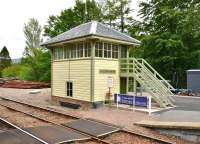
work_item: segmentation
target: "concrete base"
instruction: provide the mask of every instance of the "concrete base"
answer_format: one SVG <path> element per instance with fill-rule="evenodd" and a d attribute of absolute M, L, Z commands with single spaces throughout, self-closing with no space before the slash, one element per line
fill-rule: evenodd
<path fill-rule="evenodd" d="M 159 131 L 161 134 L 171 135 L 179 137 L 183 139 L 197 143 L 200 143 L 200 130 L 189 130 L 173 129 L 162 129 L 156 128 L 155 130 Z"/>
<path fill-rule="evenodd" d="M 94 103 L 86 101 L 76 100 L 69 97 L 70 98 L 66 97 L 67 98 L 56 96 L 51 96 L 51 101 L 53 105 L 55 105 L 60 106 L 60 102 L 65 102 L 73 104 L 76 104 L 82 106 L 79 108 L 83 109 L 96 108 L 103 106 L 103 102 L 94 102 Z"/>
<path fill-rule="evenodd" d="M 177 136 L 182 138 L 183 139 L 197 143 L 200 143 L 200 122 L 171 122 L 155 121 L 144 120 L 134 124 L 145 127 L 151 128 L 160 132 L 161 133 L 169 135 Z"/>

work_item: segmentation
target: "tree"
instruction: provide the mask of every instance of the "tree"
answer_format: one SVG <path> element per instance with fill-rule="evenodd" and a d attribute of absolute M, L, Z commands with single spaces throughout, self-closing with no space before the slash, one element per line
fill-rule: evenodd
<path fill-rule="evenodd" d="M 42 40 L 41 37 L 42 28 L 37 20 L 33 18 L 31 18 L 28 23 L 24 25 L 24 33 L 26 40 L 25 56 L 22 60 L 22 66 L 24 66 L 26 67 L 25 72 L 23 67 L 22 71 L 24 79 L 28 80 L 39 81 L 50 81 L 50 63 L 51 63 L 49 51 L 45 49 L 40 47 L 40 44 Z"/>
<path fill-rule="evenodd" d="M 34 55 L 34 49 L 39 48 L 40 48 L 40 44 L 42 41 L 41 36 L 42 28 L 39 24 L 38 20 L 33 18 L 31 18 L 27 24 L 24 24 L 24 33 L 26 40 L 26 45 L 24 55 L 28 56 L 29 55 Z"/>
<path fill-rule="evenodd" d="M 116 26 L 115 21 L 117 20 L 117 16 L 119 15 L 118 13 L 120 12 L 116 11 L 115 6 L 115 2 L 112 0 L 105 0 L 101 2 L 102 7 L 104 12 L 103 18 L 105 23 L 107 23 L 110 27 L 114 27 Z"/>
<path fill-rule="evenodd" d="M 85 3 L 80 0 L 76 0 L 75 6 L 72 8 L 66 9 L 61 12 L 60 15 L 54 16 L 50 16 L 47 22 L 47 25 L 45 25 L 44 30 L 45 36 L 53 37 L 65 32 L 70 29 L 83 23 L 88 22 L 92 20 L 95 20 L 102 21 L 102 13 L 100 5 L 94 0 L 86 0 L 86 3 Z"/>
<path fill-rule="evenodd" d="M 4 46 L 0 53 L 0 77 L 1 75 L 1 71 L 5 68 L 11 65 L 11 58 L 9 54 L 9 52 L 6 46 Z"/>
<path fill-rule="evenodd" d="M 131 11 L 130 6 L 131 1 L 129 0 L 105 0 L 104 3 L 103 7 L 104 9 L 104 18 L 105 22 L 109 24 L 110 26 L 115 28 L 121 30 L 121 32 L 124 32 L 127 27 L 129 23 L 133 19 L 130 15 Z"/>
<path fill-rule="evenodd" d="M 22 65 L 27 67 L 28 68 L 27 72 L 24 73 L 24 78 L 25 76 L 26 80 L 37 81 L 41 81 L 50 82 L 51 70 L 51 58 L 50 53 L 49 51 L 44 49 L 45 50 L 39 49 L 35 49 L 35 56 L 29 56 L 22 59 Z"/>
<path fill-rule="evenodd" d="M 143 40 L 142 45 L 144 49 L 144 56 L 159 72 L 163 74 L 165 78 L 172 80 L 174 86 L 179 87 L 185 87 L 186 81 L 186 70 L 191 69 L 199 68 L 200 62 L 200 28 L 200 2 L 196 0 L 179 0 L 175 1 L 171 0 L 166 0 L 162 1 L 158 0 L 149 0 L 151 1 L 141 2 L 140 5 L 140 14 L 142 17 L 144 22 L 143 23 L 144 32 L 147 34 Z"/>

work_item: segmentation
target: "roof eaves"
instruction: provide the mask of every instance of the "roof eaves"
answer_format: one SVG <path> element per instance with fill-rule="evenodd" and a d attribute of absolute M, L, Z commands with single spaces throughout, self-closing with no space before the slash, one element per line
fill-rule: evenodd
<path fill-rule="evenodd" d="M 120 42 L 126 44 L 139 46 L 141 44 L 139 43 L 138 43 L 131 41 L 124 40 L 115 38 L 108 37 L 96 34 L 95 35 L 91 35 L 91 37 L 96 38 L 102 39 L 106 39 L 112 41 L 112 40 Z"/>
<path fill-rule="evenodd" d="M 58 41 L 50 43 L 44 44 L 46 43 L 42 43 L 41 46 L 48 46 L 60 43 L 71 42 L 69 41 L 78 40 L 84 38 L 89 38 L 93 36 L 93 34 L 89 34 L 84 36 L 68 39 L 60 41 Z"/>

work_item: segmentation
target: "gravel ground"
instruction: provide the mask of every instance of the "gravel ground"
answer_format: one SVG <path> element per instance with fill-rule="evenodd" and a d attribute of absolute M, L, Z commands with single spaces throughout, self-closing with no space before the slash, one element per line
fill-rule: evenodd
<path fill-rule="evenodd" d="M 143 137 L 136 136 L 126 133 L 122 132 L 118 132 L 113 134 L 112 134 L 104 139 L 105 140 L 110 142 L 114 144 L 161 144 L 153 140 L 143 138 Z"/>
<path fill-rule="evenodd" d="M 27 127 L 43 126 L 47 126 L 50 125 L 50 124 L 37 119 L 26 115 L 19 112 L 13 111 L 2 106 L 0 106 L 0 116 L 5 119 L 12 123 L 13 123 L 19 126 L 24 128 Z"/>
<path fill-rule="evenodd" d="M 102 143 L 92 140 L 86 140 L 88 141 L 84 141 L 80 142 L 82 141 L 78 142 L 73 143 L 75 144 L 100 144 Z"/>
<path fill-rule="evenodd" d="M 38 105 L 58 110 L 63 112 L 67 114 L 77 115 L 78 116 L 86 118 L 92 118 L 110 123 L 124 127 L 127 129 L 143 134 L 148 135 L 153 137 L 157 137 L 165 140 L 169 140 L 176 143 L 177 144 L 193 144 L 190 142 L 184 141 L 179 138 L 171 136 L 166 136 L 162 135 L 155 131 L 145 128 L 133 125 L 133 123 L 143 120 L 153 119 L 152 118 L 152 117 L 147 114 L 135 111 L 122 110 L 114 108 L 104 107 L 96 109 L 80 110 L 74 110 L 62 107 L 56 106 L 52 106 L 51 103 L 51 99 L 50 95 L 51 89 L 41 89 L 41 93 L 35 94 L 30 94 L 28 93 L 34 89 L 24 89 L 26 90 L 18 89 L 4 88 L 0 88 L 0 97 L 3 97 L 18 100 L 16 101 L 21 101 L 35 105 Z"/>

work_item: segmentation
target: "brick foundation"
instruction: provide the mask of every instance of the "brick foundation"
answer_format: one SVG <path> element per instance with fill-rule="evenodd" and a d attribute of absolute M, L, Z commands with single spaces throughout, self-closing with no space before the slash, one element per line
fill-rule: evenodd
<path fill-rule="evenodd" d="M 57 96 L 51 96 L 51 101 L 53 105 L 60 105 L 60 102 L 65 102 L 73 104 L 79 104 L 81 107 L 81 109 L 87 109 L 94 108 L 94 104 L 90 102 L 78 100 L 73 99 L 69 98 L 65 98 Z M 95 106 L 98 107 L 103 104 L 102 103 L 102 102 L 97 102 L 96 101 Z"/>

